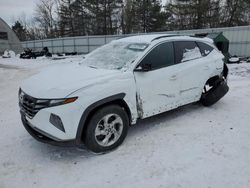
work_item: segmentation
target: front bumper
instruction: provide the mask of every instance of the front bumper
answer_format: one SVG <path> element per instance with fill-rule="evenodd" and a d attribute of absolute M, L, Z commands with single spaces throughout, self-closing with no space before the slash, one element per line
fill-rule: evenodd
<path fill-rule="evenodd" d="M 32 126 L 27 120 L 24 113 L 21 111 L 20 110 L 21 115 L 21 119 L 23 124 L 25 128 L 31 136 L 35 138 L 37 141 L 41 142 L 46 143 L 57 146 L 75 146 L 77 145 L 77 141 L 75 140 L 68 140 L 66 141 L 60 140 L 39 129 Z"/>

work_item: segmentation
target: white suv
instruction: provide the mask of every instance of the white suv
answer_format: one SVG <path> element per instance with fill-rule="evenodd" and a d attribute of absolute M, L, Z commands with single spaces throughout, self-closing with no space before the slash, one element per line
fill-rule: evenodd
<path fill-rule="evenodd" d="M 69 64 L 51 68 L 27 79 L 22 84 L 19 91 L 19 103 L 22 121 L 27 131 L 35 138 L 40 141 L 52 144 L 85 146 L 92 151 L 97 153 L 112 150 L 121 144 L 125 138 L 130 125 L 135 124 L 138 119 L 143 119 L 191 103 L 199 101 L 206 106 L 212 105 L 225 95 L 229 89 L 226 81 L 228 69 L 224 62 L 224 57 L 208 38 L 197 38 L 186 36 L 180 36 L 159 34 L 157 35 L 145 35 L 129 37 L 117 40 L 101 47 L 91 53 L 79 64 Z"/>

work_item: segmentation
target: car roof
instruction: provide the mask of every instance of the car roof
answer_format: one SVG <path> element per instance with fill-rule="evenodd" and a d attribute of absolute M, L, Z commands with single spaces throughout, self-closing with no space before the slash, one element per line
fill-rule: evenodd
<path fill-rule="evenodd" d="M 200 41 L 212 43 L 214 42 L 212 40 L 207 38 L 207 37 L 202 38 L 196 37 L 185 36 L 181 35 L 171 34 L 143 34 L 141 35 L 131 36 L 122 38 L 117 40 L 117 41 L 126 42 L 143 43 L 150 43 L 157 40 L 169 38 L 179 40 L 189 40 Z"/>

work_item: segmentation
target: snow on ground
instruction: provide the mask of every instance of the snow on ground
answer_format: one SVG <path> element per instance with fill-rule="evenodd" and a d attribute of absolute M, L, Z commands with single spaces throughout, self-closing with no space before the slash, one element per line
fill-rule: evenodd
<path fill-rule="evenodd" d="M 142 121 L 131 128 L 125 141 L 117 150 L 104 155 L 96 155 L 86 151 L 74 148 L 65 148 L 52 146 L 37 142 L 26 132 L 21 123 L 18 109 L 17 96 L 19 84 L 23 79 L 45 67 L 59 63 L 64 63 L 69 60 L 32 60 L 4 59 L 0 58 L 0 184 L 0 188 L 33 187 L 61 187 L 65 188 L 90 187 L 100 187 L 104 188 L 117 187 L 135 188 L 142 187 L 196 188 L 250 188 L 250 64 L 241 64 L 229 65 L 230 71 L 229 83 L 230 91 L 223 99 L 213 106 L 208 108 L 197 104 L 192 104 Z M 82 58 L 71 58 L 71 62 L 77 62 Z"/>

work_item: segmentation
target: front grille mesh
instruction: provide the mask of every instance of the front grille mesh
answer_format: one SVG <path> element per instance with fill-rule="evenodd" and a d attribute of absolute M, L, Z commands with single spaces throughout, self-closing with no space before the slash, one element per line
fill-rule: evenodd
<path fill-rule="evenodd" d="M 38 111 L 49 106 L 49 100 L 43 99 L 43 100 L 32 97 L 21 91 L 19 93 L 19 105 L 22 112 L 30 118 L 32 119 L 35 116 Z"/>

